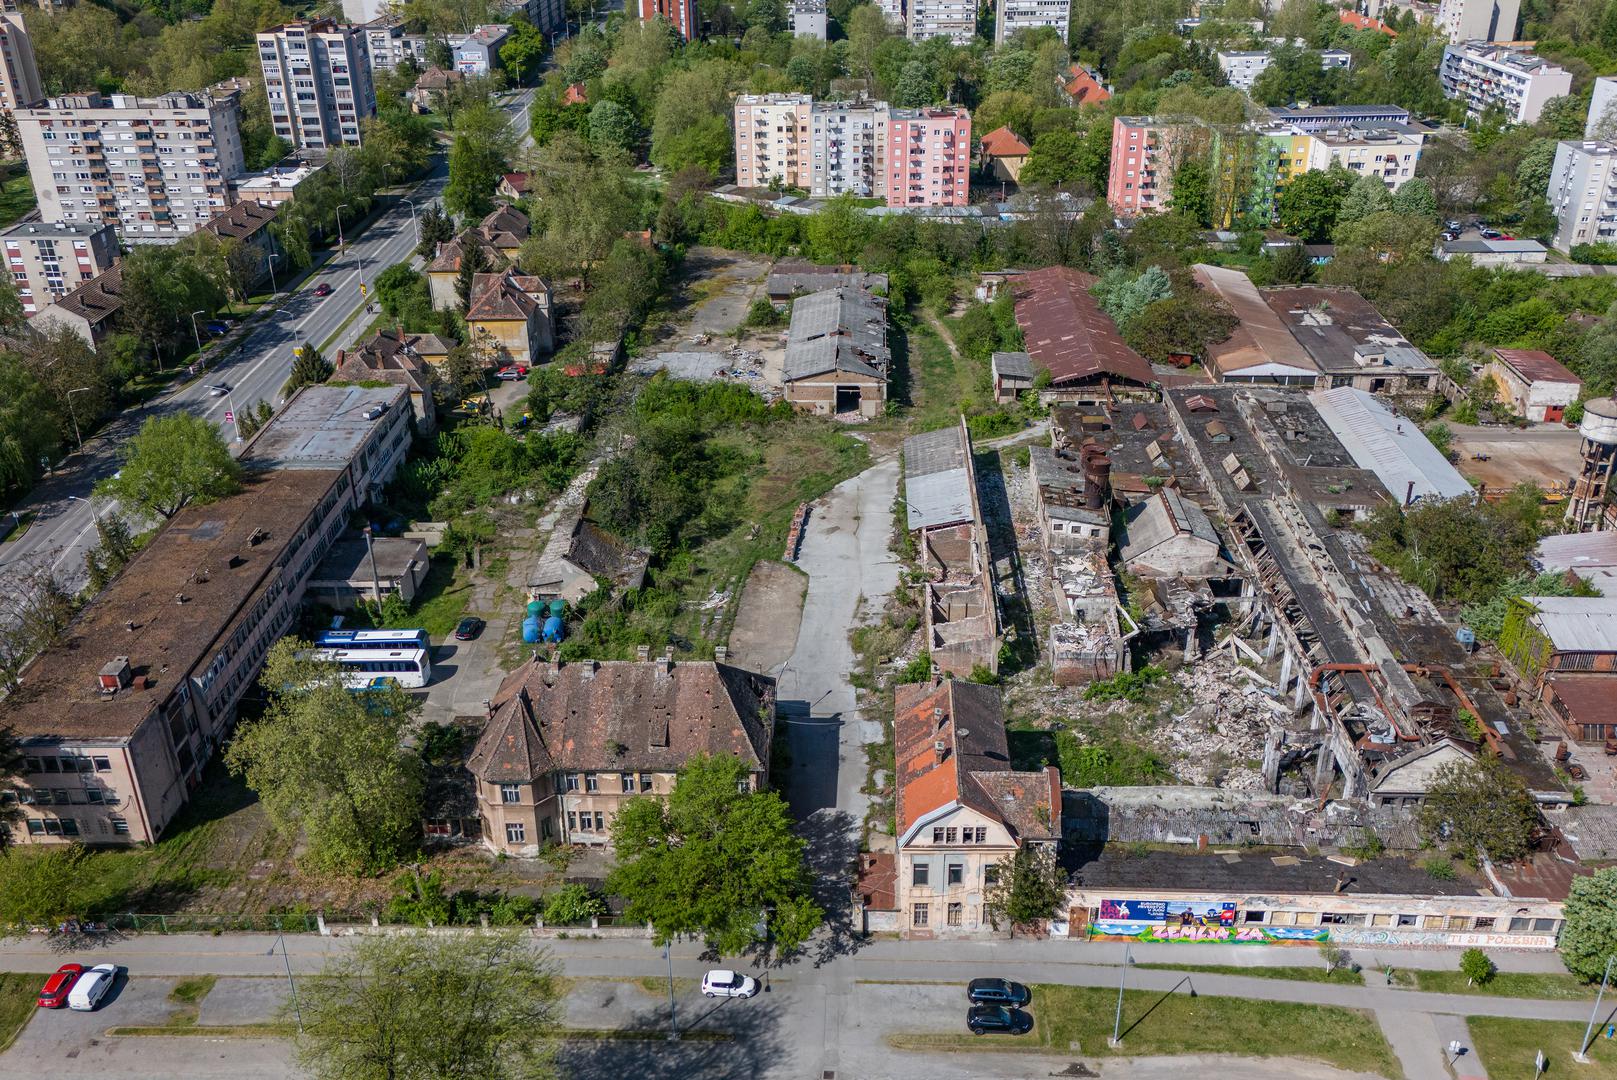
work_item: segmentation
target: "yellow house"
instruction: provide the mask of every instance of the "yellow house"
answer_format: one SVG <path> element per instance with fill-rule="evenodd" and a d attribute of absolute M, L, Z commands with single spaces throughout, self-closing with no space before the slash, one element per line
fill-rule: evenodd
<path fill-rule="evenodd" d="M 495 274 L 478 274 L 473 277 L 472 297 L 465 317 L 471 341 L 492 356 L 494 366 L 513 364 L 532 367 L 542 354 L 552 352 L 551 293 L 547 284 L 536 276 L 523 275 L 508 270 Z"/>
<path fill-rule="evenodd" d="M 508 264 L 501 252 L 476 229 L 467 229 L 457 237 L 439 245 L 435 256 L 426 269 L 432 306 L 439 310 L 458 307 L 459 299 L 456 292 L 456 283 L 460 272 L 462 260 L 471 246 L 475 245 L 484 248 L 486 268 L 491 271 L 501 269 Z"/>
<path fill-rule="evenodd" d="M 1016 182 L 1030 152 L 1029 146 L 1008 127 L 1003 126 L 982 136 L 980 140 L 983 167 L 999 180 Z"/>

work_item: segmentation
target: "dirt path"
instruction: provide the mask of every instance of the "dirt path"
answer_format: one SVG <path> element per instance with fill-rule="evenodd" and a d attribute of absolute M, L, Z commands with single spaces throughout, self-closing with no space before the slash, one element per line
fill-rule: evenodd
<path fill-rule="evenodd" d="M 735 622 L 729 638 L 729 662 L 743 668 L 762 673 L 775 673 L 792 654 L 799 632 L 808 580 L 804 574 L 788 564 L 764 559 L 755 564 L 745 584 Z"/>

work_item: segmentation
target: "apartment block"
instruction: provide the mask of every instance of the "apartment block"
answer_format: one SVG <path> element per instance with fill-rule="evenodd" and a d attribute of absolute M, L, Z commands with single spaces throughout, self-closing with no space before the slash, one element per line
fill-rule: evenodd
<path fill-rule="evenodd" d="M 907 27 L 907 7 L 906 0 L 876 0 L 876 5 L 883 14 L 889 26 L 895 30 L 902 31 Z"/>
<path fill-rule="evenodd" d="M 112 267 L 120 253 L 115 229 L 111 225 L 89 222 L 27 222 L 14 225 L 0 232 L 11 282 L 17 292 L 25 314 L 31 316 Z"/>
<path fill-rule="evenodd" d="M 1172 182 L 1173 161 L 1167 150 L 1179 131 L 1179 126 L 1159 123 L 1150 117 L 1118 117 L 1114 119 L 1107 194 L 1107 200 L 1114 213 L 1125 217 L 1162 210 L 1167 204 Z"/>
<path fill-rule="evenodd" d="M 1258 78 L 1272 63 L 1273 55 L 1270 50 L 1221 50 L 1216 53 L 1218 63 L 1230 86 L 1244 90 L 1250 90 Z M 1351 66 L 1351 54 L 1345 50 L 1327 49 L 1320 52 L 1322 70 L 1348 70 Z"/>
<path fill-rule="evenodd" d="M 792 0 L 788 7 L 788 14 L 791 32 L 795 36 L 804 36 L 822 40 L 827 38 L 828 15 L 825 0 Z"/>
<path fill-rule="evenodd" d="M 1442 0 L 1438 14 L 1438 22 L 1451 43 L 1504 41 L 1514 40 L 1519 11 L 1519 0 Z"/>
<path fill-rule="evenodd" d="M 738 95 L 734 105 L 735 151 L 738 187 L 767 187 L 775 181 L 789 187 L 809 188 L 809 119 L 813 101 L 808 94 L 770 94 L 766 95 Z"/>
<path fill-rule="evenodd" d="M 889 207 L 911 207 L 964 206 L 968 205 L 970 162 L 972 145 L 970 114 L 964 107 L 891 110 L 888 127 L 886 200 Z"/>
<path fill-rule="evenodd" d="M 342 145 L 357 146 L 361 140 L 360 120 L 375 115 L 376 107 L 365 28 L 321 20 L 280 25 L 261 32 L 256 36 L 273 131 L 297 149 L 323 150 Z"/>
<path fill-rule="evenodd" d="M 1045 28 L 1057 29 L 1063 41 L 1067 34 L 1070 15 L 1070 0 L 999 0 L 996 4 L 995 39 L 996 44 L 1003 44 L 1018 31 Z"/>
<path fill-rule="evenodd" d="M 809 116 L 810 147 L 807 153 L 809 168 L 808 188 L 813 196 L 823 198 L 846 193 L 862 197 L 885 197 L 887 191 L 885 166 L 890 110 L 886 102 L 817 102 L 812 105 Z"/>
<path fill-rule="evenodd" d="M 975 35 L 977 10 L 976 0 L 907 0 L 908 15 L 907 36 L 911 41 L 923 41 L 942 36 L 957 45 L 968 45 Z"/>
<path fill-rule="evenodd" d="M 1569 94 L 1573 85 L 1570 72 L 1528 51 L 1490 45 L 1480 40 L 1446 46 L 1438 76 L 1445 96 L 1463 101 L 1469 117 L 1476 118 L 1494 107 L 1502 110 L 1508 122 L 1532 123 L 1538 120 L 1545 104 L 1551 99 Z"/>
<path fill-rule="evenodd" d="M 1617 77 L 1603 75 L 1594 81 L 1584 134 L 1586 141 L 1617 135 L 1617 100 Z"/>
<path fill-rule="evenodd" d="M 666 18 L 672 25 L 683 41 L 693 41 L 698 35 L 699 28 L 695 0 L 639 0 L 639 14 L 642 21 L 658 17 Z"/>
<path fill-rule="evenodd" d="M 426 66 L 427 35 L 407 33 L 401 20 L 396 16 L 386 16 L 359 27 L 365 38 L 367 58 L 372 72 L 389 71 L 403 64 L 407 59 L 412 60 L 423 70 Z"/>
<path fill-rule="evenodd" d="M 125 243 L 170 243 L 191 232 L 228 205 L 228 183 L 244 172 L 238 89 L 215 89 L 198 93 L 172 93 L 153 98 L 92 93 L 48 99 L 43 105 L 14 112 L 43 221 L 112 223 Z"/>
<path fill-rule="evenodd" d="M 466 76 L 486 76 L 503 65 L 498 52 L 510 34 L 506 25 L 488 24 L 479 26 L 470 34 L 452 44 L 452 49 L 456 71 Z"/>
<path fill-rule="evenodd" d="M 1388 124 L 1408 124 L 1410 117 L 1408 110 L 1394 105 L 1361 105 L 1307 106 L 1272 107 L 1268 110 L 1271 120 L 1285 123 L 1305 132 L 1309 132 L 1352 125 L 1369 126 Z"/>
<path fill-rule="evenodd" d="M 6 0 L 0 8 L 0 108 L 12 110 L 32 105 L 44 97 L 30 38 L 21 14 L 10 0 Z"/>
<path fill-rule="evenodd" d="M 1561 141 L 1558 146 L 1546 197 L 1558 221 L 1551 246 L 1566 254 L 1577 243 L 1617 242 L 1617 144 L 1598 141 Z"/>
<path fill-rule="evenodd" d="M 1306 168 L 1297 171 L 1327 169 L 1337 162 L 1353 173 L 1374 175 L 1383 180 L 1390 190 L 1396 190 L 1415 175 L 1426 132 L 1410 125 L 1385 125 L 1381 126 L 1351 126 L 1315 132 L 1307 136 L 1309 142 Z"/>

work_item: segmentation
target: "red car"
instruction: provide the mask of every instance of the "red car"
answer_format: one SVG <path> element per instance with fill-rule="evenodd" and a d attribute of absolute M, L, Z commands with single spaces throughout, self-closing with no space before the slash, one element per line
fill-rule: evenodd
<path fill-rule="evenodd" d="M 324 297 L 329 296 L 332 292 L 332 286 L 328 283 L 322 282 L 315 287 L 313 292 L 316 297 Z"/>
<path fill-rule="evenodd" d="M 69 992 L 84 969 L 81 965 L 70 963 L 61 966 L 55 973 L 50 976 L 40 991 L 38 998 L 38 1006 L 44 1008 L 59 1008 L 67 1003 Z"/>

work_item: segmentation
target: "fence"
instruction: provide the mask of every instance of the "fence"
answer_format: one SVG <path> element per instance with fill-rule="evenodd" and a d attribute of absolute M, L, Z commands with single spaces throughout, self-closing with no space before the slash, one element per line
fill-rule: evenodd
<path fill-rule="evenodd" d="M 51 926 L 27 924 L 24 929 L 31 933 L 62 933 L 78 936 L 107 932 L 168 934 L 225 933 L 267 933 L 312 934 L 345 933 L 384 927 L 406 929 L 414 924 L 387 918 L 383 912 L 325 912 L 270 915 L 174 914 L 111 913 Z M 468 929 L 519 925 L 548 935 L 605 931 L 612 936 L 638 936 L 648 933 L 645 924 L 610 913 L 582 923 L 550 924 L 538 919 L 520 924 L 501 924 L 487 921 L 445 925 L 436 929 Z"/>

